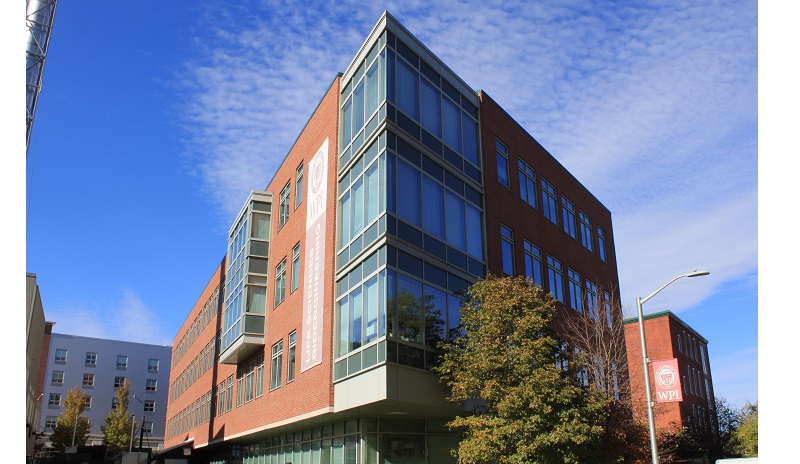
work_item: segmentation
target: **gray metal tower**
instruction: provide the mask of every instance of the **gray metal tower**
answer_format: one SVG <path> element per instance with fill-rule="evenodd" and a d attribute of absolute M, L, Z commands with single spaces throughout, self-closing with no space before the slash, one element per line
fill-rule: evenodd
<path fill-rule="evenodd" d="M 40 91 L 45 60 L 50 39 L 57 4 L 57 0 L 27 0 L 26 21 L 26 26 L 28 33 L 26 52 L 26 126 L 26 154 L 30 138 L 38 96 Z"/>

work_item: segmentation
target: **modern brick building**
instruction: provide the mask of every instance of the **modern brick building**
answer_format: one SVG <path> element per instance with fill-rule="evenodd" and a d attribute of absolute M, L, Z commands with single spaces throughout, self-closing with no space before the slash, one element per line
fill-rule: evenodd
<path fill-rule="evenodd" d="M 144 436 L 137 433 L 135 447 L 141 437 L 143 446 L 158 450 L 163 448 L 167 398 L 167 390 L 170 368 L 171 347 L 56 333 L 50 333 L 49 346 L 46 352 L 46 365 L 41 376 L 43 380 L 40 412 L 37 431 L 44 431 L 48 439 L 62 410 L 68 391 L 77 386 L 87 394 L 86 407 L 82 415 L 91 421 L 90 435 L 85 445 L 101 445 L 103 440 L 101 427 L 112 408 L 117 389 L 126 379 L 132 383 L 128 409 L 136 418 L 137 423 L 144 426 Z"/>
<path fill-rule="evenodd" d="M 683 401 L 677 402 L 657 403 L 654 410 L 656 428 L 662 430 L 672 427 L 703 428 L 709 427 L 710 421 L 716 414 L 713 385 L 708 352 L 708 341 L 672 312 L 664 311 L 643 316 L 648 356 L 652 360 L 677 358 L 680 375 Z M 642 381 L 632 382 L 632 395 L 636 398 L 645 398 L 638 317 L 624 319 L 629 372 L 630 378 Z M 637 411 L 642 415 L 641 419 L 646 420 L 646 411 Z M 651 385 L 655 385 L 652 370 L 650 373 Z"/>
<path fill-rule="evenodd" d="M 388 13 L 384 13 L 345 72 L 336 76 L 280 167 L 262 191 L 253 191 L 230 229 L 227 254 L 215 270 L 174 340 L 166 446 L 158 459 L 184 459 L 204 463 L 274 462 L 289 463 L 454 462 L 448 451 L 459 440 L 443 424 L 464 409 L 445 401 L 445 392 L 429 369 L 437 356 L 436 343 L 457 333 L 464 289 L 487 273 L 529 276 L 558 299 L 561 313 L 598 318 L 622 318 L 606 303 L 617 297 L 618 281 L 610 212 L 489 96 L 470 87 Z"/>

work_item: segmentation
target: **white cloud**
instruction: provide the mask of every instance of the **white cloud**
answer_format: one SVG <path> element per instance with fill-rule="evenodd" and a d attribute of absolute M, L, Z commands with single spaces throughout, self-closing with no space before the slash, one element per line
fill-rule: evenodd
<path fill-rule="evenodd" d="M 160 345 L 172 345 L 173 334 L 169 334 L 163 329 L 166 325 L 161 317 L 135 293 L 128 289 L 121 289 L 115 301 L 77 301 L 47 306 L 46 311 L 47 320 L 56 322 L 53 332 L 89 337 L 120 340 Z"/>

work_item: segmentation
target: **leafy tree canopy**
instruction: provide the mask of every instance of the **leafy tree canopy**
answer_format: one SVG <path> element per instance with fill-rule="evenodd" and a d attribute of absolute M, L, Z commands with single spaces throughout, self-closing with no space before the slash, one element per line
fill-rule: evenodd
<path fill-rule="evenodd" d="M 734 448 L 737 453 L 747 457 L 758 457 L 758 402 L 754 404 L 748 404 L 743 407 L 740 413 L 740 423 L 738 428 L 734 434 Z"/>
<path fill-rule="evenodd" d="M 114 401 L 115 407 L 111 409 L 101 428 L 104 435 L 103 441 L 110 451 L 119 451 L 127 449 L 130 445 L 132 427 L 136 426 L 135 420 L 131 415 L 128 410 L 130 390 L 130 382 L 126 379 L 123 385 L 117 391 Z"/>
<path fill-rule="evenodd" d="M 76 446 L 83 445 L 86 441 L 90 433 L 91 425 L 89 419 L 82 416 L 85 406 L 86 394 L 76 386 L 67 392 L 66 398 L 63 402 L 64 409 L 58 417 L 56 421 L 56 425 L 50 436 L 50 441 L 55 449 L 62 452 L 69 446 Z"/>
<path fill-rule="evenodd" d="M 551 328 L 556 312 L 552 298 L 544 293 L 542 289 L 523 277 L 489 277 L 469 287 L 467 304 L 462 308 L 461 321 L 464 333 L 449 344 L 441 345 L 444 351 L 441 362 L 434 370 L 451 390 L 450 401 L 478 400 L 473 415 L 458 417 L 448 424 L 452 428 L 463 429 L 464 437 L 457 449 L 458 463 L 584 463 L 597 461 L 595 452 L 603 435 L 602 421 L 607 398 L 590 388 L 584 390 L 575 380 L 576 371 L 566 363 L 568 352 L 562 349 L 563 344 Z"/>

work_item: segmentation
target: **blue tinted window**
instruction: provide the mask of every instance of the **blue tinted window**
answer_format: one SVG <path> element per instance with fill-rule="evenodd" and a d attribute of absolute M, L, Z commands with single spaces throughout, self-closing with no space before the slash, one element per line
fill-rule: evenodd
<path fill-rule="evenodd" d="M 421 79 L 421 122 L 424 129 L 441 138 L 441 98 L 439 90 L 437 89 L 425 79 Z"/>
<path fill-rule="evenodd" d="M 476 165 L 479 165 L 477 145 L 477 123 L 464 113 L 462 113 L 463 143 L 463 156 L 469 161 Z"/>
<path fill-rule="evenodd" d="M 397 164 L 398 193 L 401 193 L 397 197 L 397 213 L 399 217 L 417 226 L 421 226 L 420 213 L 420 172 L 398 159 Z"/>
<path fill-rule="evenodd" d="M 419 116 L 418 97 L 419 93 L 418 88 L 418 73 L 401 59 L 397 59 L 397 73 L 396 87 L 397 107 L 415 120 L 419 121 Z"/>
<path fill-rule="evenodd" d="M 379 79 L 378 66 L 379 62 L 376 60 L 367 72 L 366 79 L 366 116 L 369 116 L 377 109 L 379 101 Z"/>
<path fill-rule="evenodd" d="M 466 222 L 467 244 L 467 252 L 473 256 L 482 259 L 483 243 L 481 220 L 481 213 L 478 209 L 467 203 L 466 206 Z"/>
<path fill-rule="evenodd" d="M 457 152 L 461 152 L 461 129 L 460 122 L 461 113 L 460 109 L 447 98 L 442 98 L 442 105 L 443 127 L 443 141 Z"/>
<path fill-rule="evenodd" d="M 365 81 L 362 80 L 355 89 L 353 95 L 353 132 L 356 133 L 364 126 L 364 89 Z"/>
<path fill-rule="evenodd" d="M 422 184 L 424 201 L 422 205 L 423 209 L 423 229 L 427 232 L 436 237 L 442 239 L 444 238 L 444 216 L 443 212 L 444 190 L 442 186 L 426 176 L 423 176 L 423 180 Z"/>
<path fill-rule="evenodd" d="M 503 272 L 508 275 L 512 276 L 514 275 L 513 244 L 513 232 L 504 226 L 501 226 L 501 251 Z"/>
<path fill-rule="evenodd" d="M 452 245 L 462 249 L 466 249 L 465 236 L 465 221 L 464 200 L 451 193 L 450 191 L 446 191 L 445 196 L 445 209 L 446 241 Z"/>

